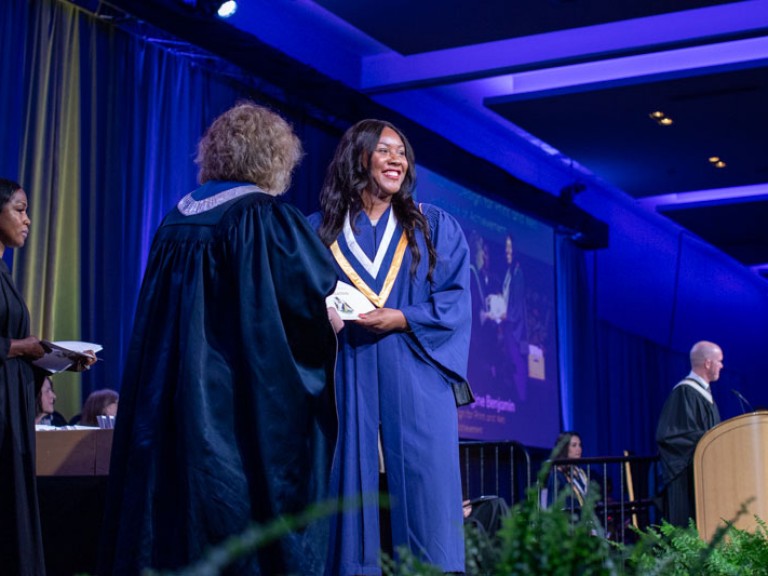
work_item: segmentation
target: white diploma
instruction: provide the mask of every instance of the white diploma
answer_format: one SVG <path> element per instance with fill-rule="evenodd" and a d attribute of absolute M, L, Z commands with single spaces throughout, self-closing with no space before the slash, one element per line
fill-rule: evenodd
<path fill-rule="evenodd" d="M 78 361 L 91 357 L 84 352 L 90 351 L 94 354 L 102 350 L 102 346 L 98 344 L 94 343 L 78 341 L 58 341 L 54 342 L 41 340 L 42 345 L 49 350 L 44 356 L 32 362 L 36 366 L 42 368 L 50 373 L 57 373 L 66 370 Z"/>
<path fill-rule="evenodd" d="M 334 292 L 326 298 L 326 304 L 328 308 L 335 308 L 342 320 L 357 320 L 360 314 L 369 312 L 375 309 L 374 305 L 355 287 L 343 281 L 338 281 Z"/>

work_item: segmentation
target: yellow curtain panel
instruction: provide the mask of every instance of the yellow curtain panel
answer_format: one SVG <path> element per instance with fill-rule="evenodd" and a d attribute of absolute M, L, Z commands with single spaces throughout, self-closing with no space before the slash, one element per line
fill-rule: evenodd
<path fill-rule="evenodd" d="M 30 310 L 32 334 L 51 340 L 80 340 L 80 252 L 80 197 L 81 185 L 80 154 L 81 132 L 80 109 L 80 43 L 77 11 L 70 5 L 55 2 L 54 9 L 32 9 L 34 33 L 28 39 L 25 55 L 29 81 L 26 87 L 28 102 L 21 159 L 22 184 L 29 195 L 31 232 L 26 246 L 15 255 L 14 275 Z M 80 411 L 81 399 L 80 375 L 66 372 L 53 377 L 57 399 L 56 409 L 68 418 Z"/>

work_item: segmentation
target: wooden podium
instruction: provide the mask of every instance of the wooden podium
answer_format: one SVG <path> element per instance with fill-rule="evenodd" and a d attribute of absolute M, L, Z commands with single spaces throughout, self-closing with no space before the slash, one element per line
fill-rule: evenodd
<path fill-rule="evenodd" d="M 764 520 L 768 520 L 768 411 L 760 411 L 746 414 L 724 421 L 707 432 L 698 443 L 694 456 L 694 469 L 697 527 L 702 538 L 709 542 L 717 528 L 734 519 L 743 504 L 752 499 L 747 505 L 748 512 L 737 519 L 734 524 L 738 528 L 752 531 L 757 525 L 755 515 Z"/>

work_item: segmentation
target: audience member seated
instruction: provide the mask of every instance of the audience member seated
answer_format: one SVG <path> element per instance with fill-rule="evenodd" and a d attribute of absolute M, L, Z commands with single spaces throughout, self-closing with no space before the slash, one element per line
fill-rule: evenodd
<path fill-rule="evenodd" d="M 553 505 L 558 499 L 559 495 L 565 491 L 566 495 L 562 505 L 563 509 L 578 512 L 583 505 L 589 486 L 589 478 L 584 469 L 574 464 L 561 464 L 553 466 L 550 472 L 548 483 L 547 500 L 547 506 Z M 581 437 L 575 432 L 564 432 L 559 435 L 555 446 L 561 448 L 553 459 L 577 459 L 582 457 Z"/>
<path fill-rule="evenodd" d="M 69 424 L 76 424 L 84 426 L 91 426 L 95 427 L 99 426 L 98 421 L 98 416 L 116 416 L 118 407 L 119 395 L 116 391 L 106 388 L 91 393 L 86 400 L 83 407 L 82 413 L 72 418 Z"/>
<path fill-rule="evenodd" d="M 53 383 L 50 377 L 46 376 L 43 380 L 36 383 L 36 412 L 35 425 L 60 426 L 68 425 L 66 419 L 58 412 L 56 412 L 54 406 L 57 398 L 53 387 Z"/>

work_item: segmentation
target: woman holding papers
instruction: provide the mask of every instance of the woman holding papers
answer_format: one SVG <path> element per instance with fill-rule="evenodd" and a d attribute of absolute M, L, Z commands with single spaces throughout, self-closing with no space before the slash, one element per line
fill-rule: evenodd
<path fill-rule="evenodd" d="M 317 500 L 324 499 L 336 422 L 327 387 L 332 381 L 336 342 L 324 301 L 337 282 L 328 253 L 300 212 L 276 198 L 288 188 L 293 170 L 301 156 L 301 144 L 286 121 L 273 112 L 251 103 L 242 103 L 217 118 L 200 141 L 197 158 L 202 186 L 184 197 L 165 218 L 154 239 L 141 290 L 124 374 L 113 444 L 100 575 L 136 575 L 146 568 L 174 570 L 201 559 L 208 548 L 245 531 L 253 523 L 265 525 L 282 515 L 298 515 Z M 289 534 L 237 562 L 227 574 L 321 574 L 327 556 L 327 520 Z"/>
<path fill-rule="evenodd" d="M 468 247 L 457 221 L 437 207 L 414 202 L 415 166 L 413 151 L 404 135 L 390 123 L 364 119 L 344 134 L 327 174 L 320 198 L 322 212 L 310 219 L 333 255 L 339 279 L 356 287 L 376 308 L 360 315 L 341 329 L 336 388 L 340 430 L 331 474 L 331 487 L 340 498 L 363 498 L 363 504 L 335 518 L 327 575 L 380 574 L 380 527 L 376 497 L 379 490 L 380 463 L 385 470 L 390 499 L 393 547 L 408 546 L 416 555 L 448 572 L 464 572 L 463 519 L 458 452 L 457 403 L 467 403 L 471 397 L 466 380 L 471 320 Z"/>
<path fill-rule="evenodd" d="M 35 471 L 35 378 L 31 360 L 42 357 L 45 352 L 38 338 L 29 335 L 29 313 L 20 293 L 16 288 L 7 265 L 0 258 L 0 572 L 22 576 L 45 574 L 45 569 L 38 506 Z M 31 223 L 27 213 L 27 195 L 18 183 L 0 178 L 0 257 L 7 248 L 17 248 L 24 246 Z"/>

